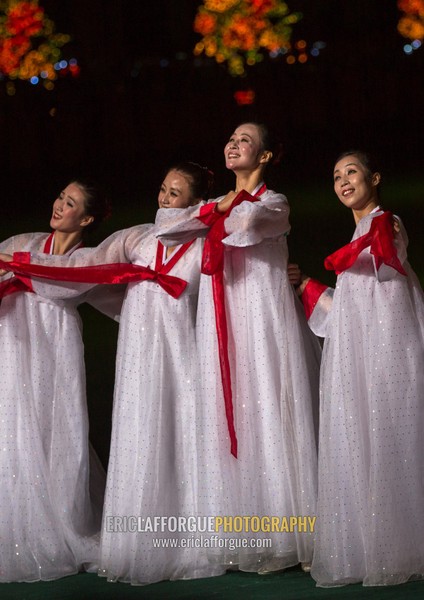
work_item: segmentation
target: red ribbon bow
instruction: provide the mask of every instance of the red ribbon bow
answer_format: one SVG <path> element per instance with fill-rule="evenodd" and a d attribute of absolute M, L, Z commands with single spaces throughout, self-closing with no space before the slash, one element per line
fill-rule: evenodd
<path fill-rule="evenodd" d="M 337 275 L 350 268 L 356 261 L 359 255 L 365 248 L 370 247 L 371 254 L 375 257 L 377 271 L 382 263 L 389 265 L 403 275 L 407 275 L 402 265 L 399 260 L 393 241 L 394 237 L 393 228 L 393 216 L 391 212 L 387 211 L 382 214 L 373 218 L 368 232 L 355 240 L 344 246 L 326 258 L 324 262 L 326 270 L 334 270 Z"/>
<path fill-rule="evenodd" d="M 146 280 L 156 281 L 168 294 L 175 298 L 179 298 L 187 286 L 187 282 L 179 278 L 155 271 L 147 267 L 134 264 L 120 263 L 81 267 L 53 267 L 41 265 L 27 264 L 18 260 L 10 262 L 0 261 L 0 267 L 14 272 L 17 277 L 25 280 L 28 276 L 39 277 L 52 280 L 76 282 L 81 283 L 112 284 L 128 283 Z M 15 253 L 14 257 L 19 258 L 22 253 Z"/>

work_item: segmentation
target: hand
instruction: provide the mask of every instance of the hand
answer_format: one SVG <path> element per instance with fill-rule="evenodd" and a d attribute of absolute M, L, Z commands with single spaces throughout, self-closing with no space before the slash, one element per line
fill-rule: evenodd
<path fill-rule="evenodd" d="M 300 283 L 296 286 L 295 290 L 297 295 L 300 297 L 311 278 L 308 276 L 302 273 L 301 275 L 301 279 Z"/>
<path fill-rule="evenodd" d="M 302 274 L 300 269 L 298 265 L 296 264 L 289 263 L 287 267 L 287 271 L 290 285 L 299 286 L 302 280 Z"/>
<path fill-rule="evenodd" d="M 393 217 L 393 233 L 395 234 L 400 232 L 400 225 L 398 219 L 395 217 Z"/>

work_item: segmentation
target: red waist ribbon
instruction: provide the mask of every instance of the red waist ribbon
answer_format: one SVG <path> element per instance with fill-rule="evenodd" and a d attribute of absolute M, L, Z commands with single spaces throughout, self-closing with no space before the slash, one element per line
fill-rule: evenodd
<path fill-rule="evenodd" d="M 231 454 L 237 458 L 237 438 L 234 423 L 234 414 L 232 397 L 231 378 L 228 349 L 228 331 L 225 304 L 224 281 L 224 257 L 225 249 L 222 241 L 227 234 L 225 230 L 225 220 L 230 214 L 234 207 L 245 201 L 253 202 L 259 200 L 260 195 L 267 189 L 264 184 L 254 196 L 243 190 L 237 195 L 230 208 L 224 213 L 217 213 L 216 208 L 216 203 L 207 204 L 201 208 L 198 219 L 210 227 L 205 241 L 202 259 L 202 273 L 212 276 L 212 285 L 220 367 L 227 424 L 230 437 L 230 444 Z"/>
<path fill-rule="evenodd" d="M 15 253 L 13 262 L 6 262 L 0 261 L 0 268 L 4 268 L 15 273 L 16 277 L 25 280 L 28 276 L 39 277 L 52 280 L 82 283 L 107 284 L 119 284 L 135 282 L 146 280 L 155 281 L 169 294 L 175 298 L 179 298 L 187 286 L 187 282 L 179 278 L 163 273 L 155 271 L 150 268 L 134 264 L 120 263 L 80 267 L 53 267 L 41 265 L 28 264 L 20 260 L 26 253 Z"/>
<path fill-rule="evenodd" d="M 398 257 L 393 241 L 394 237 L 393 228 L 393 216 L 391 212 L 387 211 L 382 214 L 372 219 L 370 230 L 364 235 L 344 246 L 326 258 L 324 262 L 326 270 L 333 270 L 338 274 L 350 268 L 355 262 L 360 254 L 365 248 L 370 247 L 370 252 L 374 256 L 377 270 L 383 262 L 395 269 L 403 275 L 407 275 Z"/>

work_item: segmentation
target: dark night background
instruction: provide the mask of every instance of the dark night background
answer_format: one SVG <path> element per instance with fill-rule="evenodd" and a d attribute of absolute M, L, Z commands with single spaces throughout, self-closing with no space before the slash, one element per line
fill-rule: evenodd
<path fill-rule="evenodd" d="M 80 79 L 62 78 L 51 93 L 21 81 L 13 98 L 6 95 L 4 81 L 0 86 L 0 122 L 2 175 L 14 207 L 26 212 L 45 200 L 49 205 L 58 185 L 70 174 L 82 172 L 95 175 L 107 183 L 117 206 L 148 202 L 153 214 L 155 207 L 155 195 L 164 167 L 175 158 L 193 158 L 210 166 L 217 174 L 217 193 L 228 187 L 230 179 L 223 171 L 222 147 L 238 121 L 251 118 L 263 120 L 279 131 L 287 150 L 277 181 L 282 191 L 286 182 L 329 181 L 334 157 L 345 148 L 360 146 L 378 155 L 383 173 L 404 175 L 406 186 L 409 174 L 419 174 L 422 168 L 422 114 L 424 103 L 423 73 L 424 47 L 407 56 L 401 49 L 406 41 L 395 30 L 400 13 L 394 0 L 289 0 L 289 8 L 302 11 L 304 18 L 294 27 L 293 40 L 304 38 L 309 44 L 322 39 L 327 45 L 318 58 L 290 66 L 281 61 L 266 61 L 250 69 L 246 78 L 234 78 L 214 62 L 203 60 L 202 66 L 195 66 L 192 50 L 199 37 L 191 29 L 199 1 L 190 0 L 142 2 L 135 0 L 44 0 L 40 3 L 56 24 L 56 30 L 72 34 L 73 41 L 63 48 L 65 56 L 76 56 L 82 69 Z M 232 95 L 237 89 L 254 88 L 257 100 L 253 106 L 238 107 Z M 166 68 L 159 65 L 161 58 L 170 61 Z"/>
<path fill-rule="evenodd" d="M 268 60 L 250 69 L 245 78 L 232 78 L 224 67 L 210 60 L 195 61 L 192 50 L 199 37 L 191 29 L 199 2 L 194 0 L 40 0 L 48 16 L 55 21 L 57 31 L 70 34 L 73 41 L 62 49 L 66 59 L 75 56 L 82 70 L 79 79 L 61 78 L 51 92 L 24 82 L 17 83 L 15 96 L 7 96 L 5 82 L 0 82 L 0 155 L 2 189 L 0 228 L 3 239 L 18 232 L 47 230 L 53 198 L 72 176 L 89 174 L 98 178 L 108 189 L 113 202 L 113 216 L 98 235 L 104 236 L 117 229 L 154 219 L 157 192 L 165 167 L 175 159 L 191 159 L 208 165 L 216 173 L 216 196 L 231 188 L 232 174 L 225 173 L 222 150 L 237 123 L 251 119 L 264 121 L 281 134 L 285 150 L 284 161 L 270 179 L 268 186 L 287 194 L 291 205 L 293 230 L 290 239 L 291 255 L 315 276 L 329 277 L 322 270 L 323 257 L 348 242 L 354 227 L 350 212 L 339 205 L 332 189 L 332 169 L 335 157 L 343 150 L 359 147 L 374 153 L 383 176 L 383 198 L 404 220 L 410 235 L 410 254 L 414 268 L 422 275 L 423 126 L 424 90 L 423 82 L 424 46 L 409 56 L 402 51 L 406 41 L 395 29 L 400 15 L 395 0 L 287 0 L 291 11 L 300 10 L 305 17 L 294 27 L 292 41 L 304 38 L 309 46 L 320 39 L 327 44 L 319 56 L 302 65 Z M 105 395 L 105 414 L 109 415 L 112 384 L 104 374 L 113 372 L 115 328 L 109 341 L 98 342 L 92 313 L 85 320 L 89 395 Z M 257 101 L 251 106 L 237 106 L 233 93 L 245 89 L 254 89 Z M 107 438 L 102 410 L 94 408 L 93 435 Z M 90 356 L 96 356 L 96 369 L 90 368 Z M 108 452 L 99 448 L 104 461 Z"/>

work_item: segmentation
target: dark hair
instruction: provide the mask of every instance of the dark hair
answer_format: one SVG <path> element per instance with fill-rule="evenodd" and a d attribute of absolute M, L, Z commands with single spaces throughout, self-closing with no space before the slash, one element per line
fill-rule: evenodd
<path fill-rule="evenodd" d="M 272 159 L 268 164 L 272 166 L 278 165 L 281 161 L 283 153 L 283 146 L 278 136 L 272 131 L 269 128 L 266 124 L 254 121 L 247 121 L 239 124 L 238 128 L 239 127 L 245 124 L 250 124 L 255 126 L 259 130 L 262 146 L 262 151 L 268 151 L 272 152 Z"/>
<path fill-rule="evenodd" d="M 86 226 L 83 231 L 84 235 L 89 233 L 95 230 L 101 222 L 110 217 L 111 213 L 111 204 L 109 199 L 96 182 L 87 179 L 77 178 L 71 181 L 80 188 L 84 195 L 84 203 L 86 215 L 93 217 L 93 222 Z"/>
<path fill-rule="evenodd" d="M 370 178 L 374 173 L 378 172 L 373 157 L 369 154 L 361 150 L 350 150 L 344 152 L 339 155 L 334 164 L 338 163 L 338 162 L 344 158 L 352 155 L 357 157 L 363 166 L 364 166 L 368 173 Z"/>
<path fill-rule="evenodd" d="M 206 167 L 194 162 L 188 161 L 182 161 L 184 162 L 177 163 L 167 169 L 166 174 L 173 170 L 180 172 L 187 177 L 190 189 L 191 199 L 194 200 L 200 199 L 204 200 L 208 200 L 211 194 L 214 183 L 214 173 Z"/>

